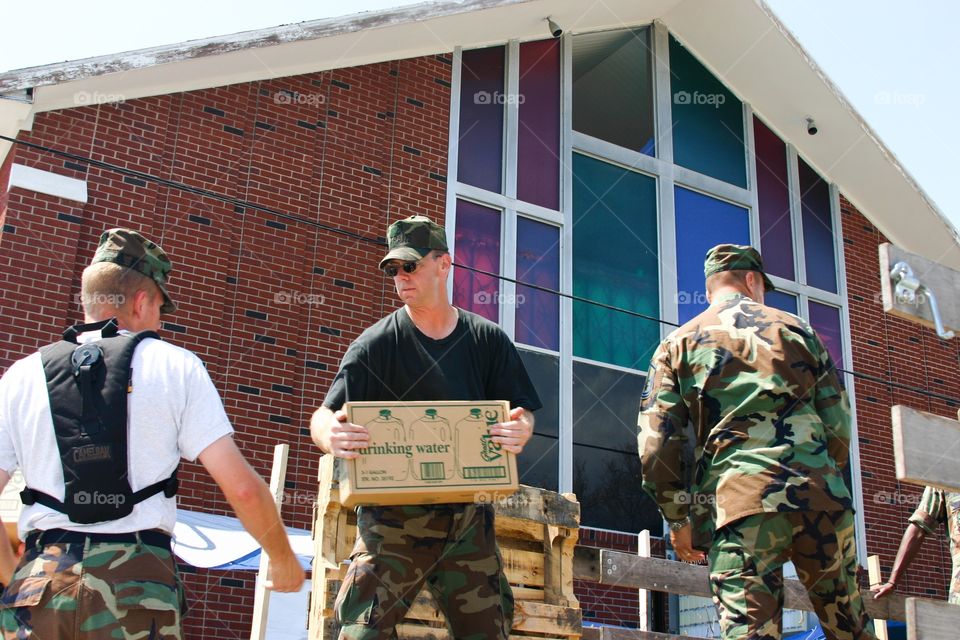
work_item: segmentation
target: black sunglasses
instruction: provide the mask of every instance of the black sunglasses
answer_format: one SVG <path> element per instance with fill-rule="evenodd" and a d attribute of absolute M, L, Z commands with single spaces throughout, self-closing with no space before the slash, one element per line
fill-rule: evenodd
<path fill-rule="evenodd" d="M 392 264 L 388 264 L 383 267 L 383 271 L 390 277 L 396 277 L 401 268 L 404 272 L 409 274 L 415 272 L 419 265 L 420 261 L 405 261 L 399 266 Z"/>

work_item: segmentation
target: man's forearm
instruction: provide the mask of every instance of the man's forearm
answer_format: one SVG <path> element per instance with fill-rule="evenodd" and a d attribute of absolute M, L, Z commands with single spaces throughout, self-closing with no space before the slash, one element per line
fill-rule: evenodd
<path fill-rule="evenodd" d="M 331 425 L 334 419 L 333 412 L 327 407 L 323 405 L 316 410 L 311 418 L 310 427 L 311 437 L 313 441 L 323 453 L 332 453 L 330 438 L 331 432 Z"/>
<path fill-rule="evenodd" d="M 902 538 L 890 575 L 887 582 L 896 584 L 900 578 L 902 573 L 908 568 L 917 554 L 927 533 L 915 524 L 911 522 L 907 527 Z"/>

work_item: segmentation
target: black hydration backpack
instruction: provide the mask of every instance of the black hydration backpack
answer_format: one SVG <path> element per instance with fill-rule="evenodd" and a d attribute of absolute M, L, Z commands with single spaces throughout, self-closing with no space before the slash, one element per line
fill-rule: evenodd
<path fill-rule="evenodd" d="M 135 505 L 161 492 L 168 498 L 177 493 L 177 470 L 167 479 L 133 492 L 129 484 L 127 415 L 128 395 L 132 390 L 132 360 L 135 349 L 144 338 L 161 339 L 154 331 L 144 331 L 134 334 L 119 334 L 116 319 L 75 326 L 63 332 L 63 340 L 40 349 L 47 385 L 50 406 L 65 482 L 64 502 L 28 487 L 20 493 L 24 505 L 38 503 L 67 515 L 72 522 L 86 524 L 120 519 L 130 514 Z M 102 340 L 77 345 L 77 337 L 81 332 L 101 330 Z"/>

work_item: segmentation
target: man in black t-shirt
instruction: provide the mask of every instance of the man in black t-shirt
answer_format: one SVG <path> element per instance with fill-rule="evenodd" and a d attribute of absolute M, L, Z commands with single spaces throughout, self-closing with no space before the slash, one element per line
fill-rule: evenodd
<path fill-rule="evenodd" d="M 348 401 L 508 400 L 512 408 L 508 421 L 490 427 L 493 442 L 518 455 L 533 434 L 533 412 L 542 405 L 514 345 L 498 326 L 475 314 L 453 307 L 448 301 L 446 284 L 452 264 L 443 228 L 419 215 L 395 223 L 388 228 L 389 251 L 379 265 L 392 278 L 403 306 L 367 329 L 347 350 L 327 397 L 311 419 L 311 436 L 322 451 L 344 458 L 358 458 L 357 450 L 369 446 L 369 434 L 364 426 L 349 423 L 341 406 Z M 504 574 L 494 531 L 493 510 L 489 505 L 445 504 L 441 505 L 357 508 L 359 533 L 348 573 L 341 587 L 335 607 L 343 639 L 391 638 L 424 583 L 445 613 L 454 638 L 507 639 L 513 618 L 513 596 Z"/>

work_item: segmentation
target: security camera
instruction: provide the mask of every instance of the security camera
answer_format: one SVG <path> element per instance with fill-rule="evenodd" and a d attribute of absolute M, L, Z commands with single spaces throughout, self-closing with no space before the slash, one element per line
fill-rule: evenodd
<path fill-rule="evenodd" d="M 547 20 L 549 30 L 553 38 L 558 38 L 563 34 L 563 29 L 550 17 L 545 19 Z"/>
<path fill-rule="evenodd" d="M 807 133 L 812 136 L 818 134 L 818 128 L 815 122 L 811 117 L 806 118 L 807 129 Z"/>

